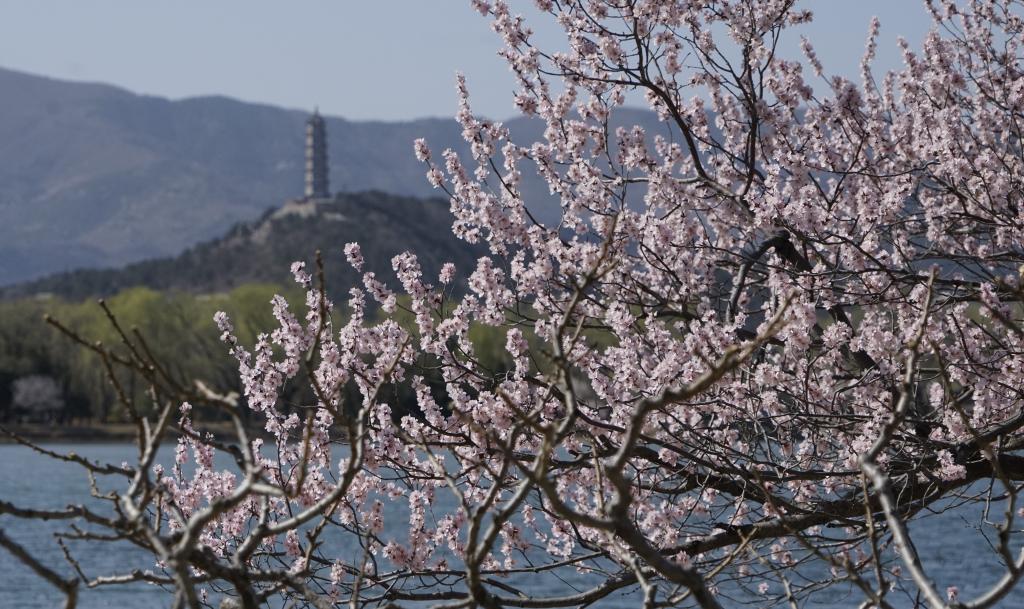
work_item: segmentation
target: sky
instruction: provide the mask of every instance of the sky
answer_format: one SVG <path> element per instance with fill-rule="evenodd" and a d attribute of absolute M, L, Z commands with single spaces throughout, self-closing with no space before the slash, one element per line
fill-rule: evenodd
<path fill-rule="evenodd" d="M 409 120 L 424 117 L 451 117 L 455 111 L 454 74 L 459 70 L 467 76 L 475 112 L 500 119 L 514 114 L 511 97 L 515 82 L 497 53 L 500 42 L 485 20 L 463 0 L 0 0 L 0 67 L 68 80 L 110 83 L 138 93 L 178 99 L 204 95 L 224 95 L 241 100 L 307 110 L 318 106 L 322 113 L 358 120 Z M 799 30 L 812 41 L 827 71 L 855 77 L 871 15 L 882 20 L 878 66 L 884 70 L 901 65 L 895 42 L 898 33 L 917 46 L 931 25 L 919 0 L 805 0 L 803 5 L 815 12 L 815 23 Z M 513 9 L 526 14 L 545 47 L 558 44 L 557 30 L 536 19 L 531 0 L 512 0 Z M 796 58 L 795 36 L 787 55 Z"/>

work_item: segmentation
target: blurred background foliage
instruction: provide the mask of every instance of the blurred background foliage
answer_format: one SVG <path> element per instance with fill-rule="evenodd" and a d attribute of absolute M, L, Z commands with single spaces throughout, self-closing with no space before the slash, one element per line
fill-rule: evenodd
<path fill-rule="evenodd" d="M 47 314 L 89 342 L 99 341 L 117 351 L 126 352 L 115 329 L 96 300 L 69 301 L 56 297 L 0 301 L 0 421 L 68 425 L 124 422 L 125 416 L 98 357 L 44 321 Z M 223 293 L 201 294 L 136 287 L 121 291 L 105 301 L 124 330 L 138 328 L 152 352 L 172 376 L 189 385 L 198 379 L 217 392 L 240 391 L 237 363 L 221 340 L 212 316 L 221 309 L 229 314 L 241 344 L 251 348 L 260 332 L 268 332 L 277 326 L 270 302 L 275 293 L 285 297 L 298 317 L 305 316 L 304 295 L 297 286 L 288 287 L 267 283 L 249 283 Z M 511 368 L 511 360 L 505 349 L 506 329 L 478 325 L 470 331 L 476 357 L 492 372 L 495 381 L 500 381 Z M 444 390 L 432 361 L 419 360 L 413 373 L 425 378 L 439 402 L 444 405 Z M 143 412 L 153 407 L 144 384 L 126 373 L 119 379 Z M 414 392 L 407 386 L 392 387 L 395 416 L 416 412 Z M 299 378 L 283 396 L 283 408 L 312 403 L 313 396 L 297 392 L 304 385 Z M 47 400 L 26 400 L 26 388 L 47 386 Z M 400 313 L 397 320 L 409 329 L 415 328 L 411 314 Z M 345 305 L 339 302 L 335 312 L 335 324 L 344 323 Z M 347 388 L 347 399 L 359 399 L 354 386 Z M 217 418 L 217 413 L 200 413 L 207 418 Z"/>

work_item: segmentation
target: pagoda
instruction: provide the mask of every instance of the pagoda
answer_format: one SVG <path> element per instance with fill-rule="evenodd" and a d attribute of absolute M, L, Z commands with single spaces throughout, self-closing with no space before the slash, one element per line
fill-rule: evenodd
<path fill-rule="evenodd" d="M 305 169 L 305 189 L 304 194 L 306 200 L 330 199 L 328 175 L 327 148 L 325 122 L 317 110 L 306 120 Z"/>

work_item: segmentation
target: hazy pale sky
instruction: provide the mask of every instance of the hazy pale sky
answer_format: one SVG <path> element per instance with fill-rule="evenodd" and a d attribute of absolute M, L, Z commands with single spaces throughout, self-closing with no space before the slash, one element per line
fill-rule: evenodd
<path fill-rule="evenodd" d="M 502 61 L 495 55 L 500 43 L 487 21 L 461 0 L 0 0 L 0 66 L 63 79 L 111 83 L 135 92 L 173 98 L 215 94 L 304 110 L 318 105 L 323 113 L 354 119 L 404 120 L 428 116 L 453 116 L 455 109 L 454 72 L 466 73 L 475 110 L 499 119 L 512 115 L 511 92 L 515 83 Z M 882 19 L 879 53 L 881 69 L 900 65 L 894 44 L 898 33 L 917 45 L 931 24 L 918 0 L 806 0 L 804 4 L 815 12 L 815 23 L 800 30 L 811 39 L 828 71 L 854 76 L 872 14 Z M 531 18 L 542 41 L 557 42 L 556 31 Z M 513 0 L 514 8 L 532 16 L 532 0 Z"/>

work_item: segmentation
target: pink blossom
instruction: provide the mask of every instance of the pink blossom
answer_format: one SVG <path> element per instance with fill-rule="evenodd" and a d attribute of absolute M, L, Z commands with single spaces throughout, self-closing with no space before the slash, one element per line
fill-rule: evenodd
<path fill-rule="evenodd" d="M 439 281 L 441 284 L 448 285 L 453 281 L 456 270 L 454 264 L 447 262 L 442 265 L 439 277 Z"/>
<path fill-rule="evenodd" d="M 349 243 L 344 246 L 344 251 L 347 261 L 357 270 L 361 270 L 364 263 L 360 247 L 358 243 Z"/>

